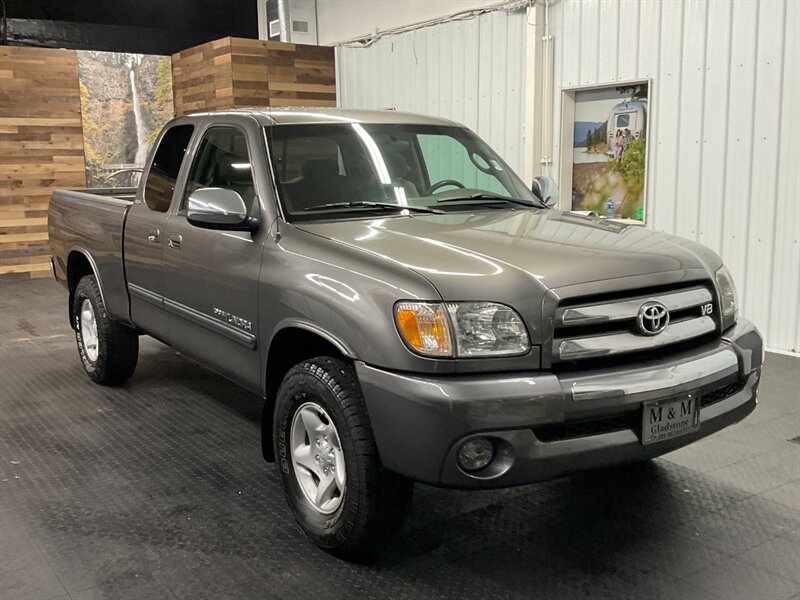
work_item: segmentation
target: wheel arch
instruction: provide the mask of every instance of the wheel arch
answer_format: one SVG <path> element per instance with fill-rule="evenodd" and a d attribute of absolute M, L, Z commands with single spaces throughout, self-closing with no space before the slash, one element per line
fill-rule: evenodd
<path fill-rule="evenodd" d="M 337 337 L 322 329 L 310 324 L 299 322 L 289 322 L 278 328 L 272 337 L 268 348 L 265 368 L 264 393 L 265 400 L 262 412 L 261 427 L 262 453 L 265 460 L 274 463 L 275 457 L 273 439 L 274 412 L 278 389 L 286 373 L 295 365 L 305 360 L 319 356 L 329 356 L 351 360 L 356 357 L 349 346 Z"/>
<path fill-rule="evenodd" d="M 105 298 L 102 283 L 96 263 L 89 252 L 82 248 L 77 247 L 72 249 L 68 252 L 66 271 L 67 286 L 69 293 L 68 309 L 70 326 L 74 328 L 74 319 L 73 308 L 75 291 L 80 280 L 87 275 L 94 275 L 96 279 L 99 291 L 105 306 Z"/>

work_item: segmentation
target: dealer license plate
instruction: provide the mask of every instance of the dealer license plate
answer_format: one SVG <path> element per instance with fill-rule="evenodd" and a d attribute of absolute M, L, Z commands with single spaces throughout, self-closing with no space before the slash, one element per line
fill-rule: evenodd
<path fill-rule="evenodd" d="M 687 394 L 681 397 L 658 401 L 643 403 L 642 445 L 660 442 L 693 432 L 699 429 L 700 421 L 700 414 L 697 396 Z"/>

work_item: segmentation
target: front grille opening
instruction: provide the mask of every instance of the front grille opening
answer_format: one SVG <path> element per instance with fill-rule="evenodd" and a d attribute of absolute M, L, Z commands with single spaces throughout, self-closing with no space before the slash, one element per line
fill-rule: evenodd
<path fill-rule="evenodd" d="M 641 426 L 641 414 L 638 410 L 621 415 L 589 420 L 584 420 L 537 426 L 532 429 L 535 436 L 542 442 L 552 442 L 610 433 L 618 431 L 631 430 L 638 432 Z"/>
<path fill-rule="evenodd" d="M 703 394 L 700 398 L 700 406 L 703 408 L 709 406 L 726 399 L 738 393 L 743 390 L 746 384 L 747 380 L 745 377 L 738 380 L 738 381 L 712 391 Z"/>

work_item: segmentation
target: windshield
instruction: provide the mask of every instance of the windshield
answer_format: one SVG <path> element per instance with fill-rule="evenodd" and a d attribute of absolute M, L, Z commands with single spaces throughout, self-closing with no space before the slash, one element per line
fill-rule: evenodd
<path fill-rule="evenodd" d="M 518 208 L 522 205 L 541 206 L 532 193 L 489 146 L 469 130 L 459 127 L 420 125 L 338 123 L 302 125 L 274 125 L 266 128 L 274 176 L 284 213 L 289 220 L 325 219 L 360 216 L 375 210 L 390 211 L 394 206 L 429 207 L 446 212 L 507 207 Z M 407 213 L 417 214 L 423 211 L 411 209 Z"/>

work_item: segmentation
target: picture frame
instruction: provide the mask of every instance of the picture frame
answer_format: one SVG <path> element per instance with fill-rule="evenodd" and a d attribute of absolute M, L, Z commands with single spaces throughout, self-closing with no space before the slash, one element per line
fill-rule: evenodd
<path fill-rule="evenodd" d="M 561 190 L 560 209 L 595 214 L 606 218 L 644 225 L 647 221 L 647 178 L 653 105 L 652 101 L 653 83 L 651 78 L 644 78 L 562 88 L 559 158 L 559 182 Z"/>

